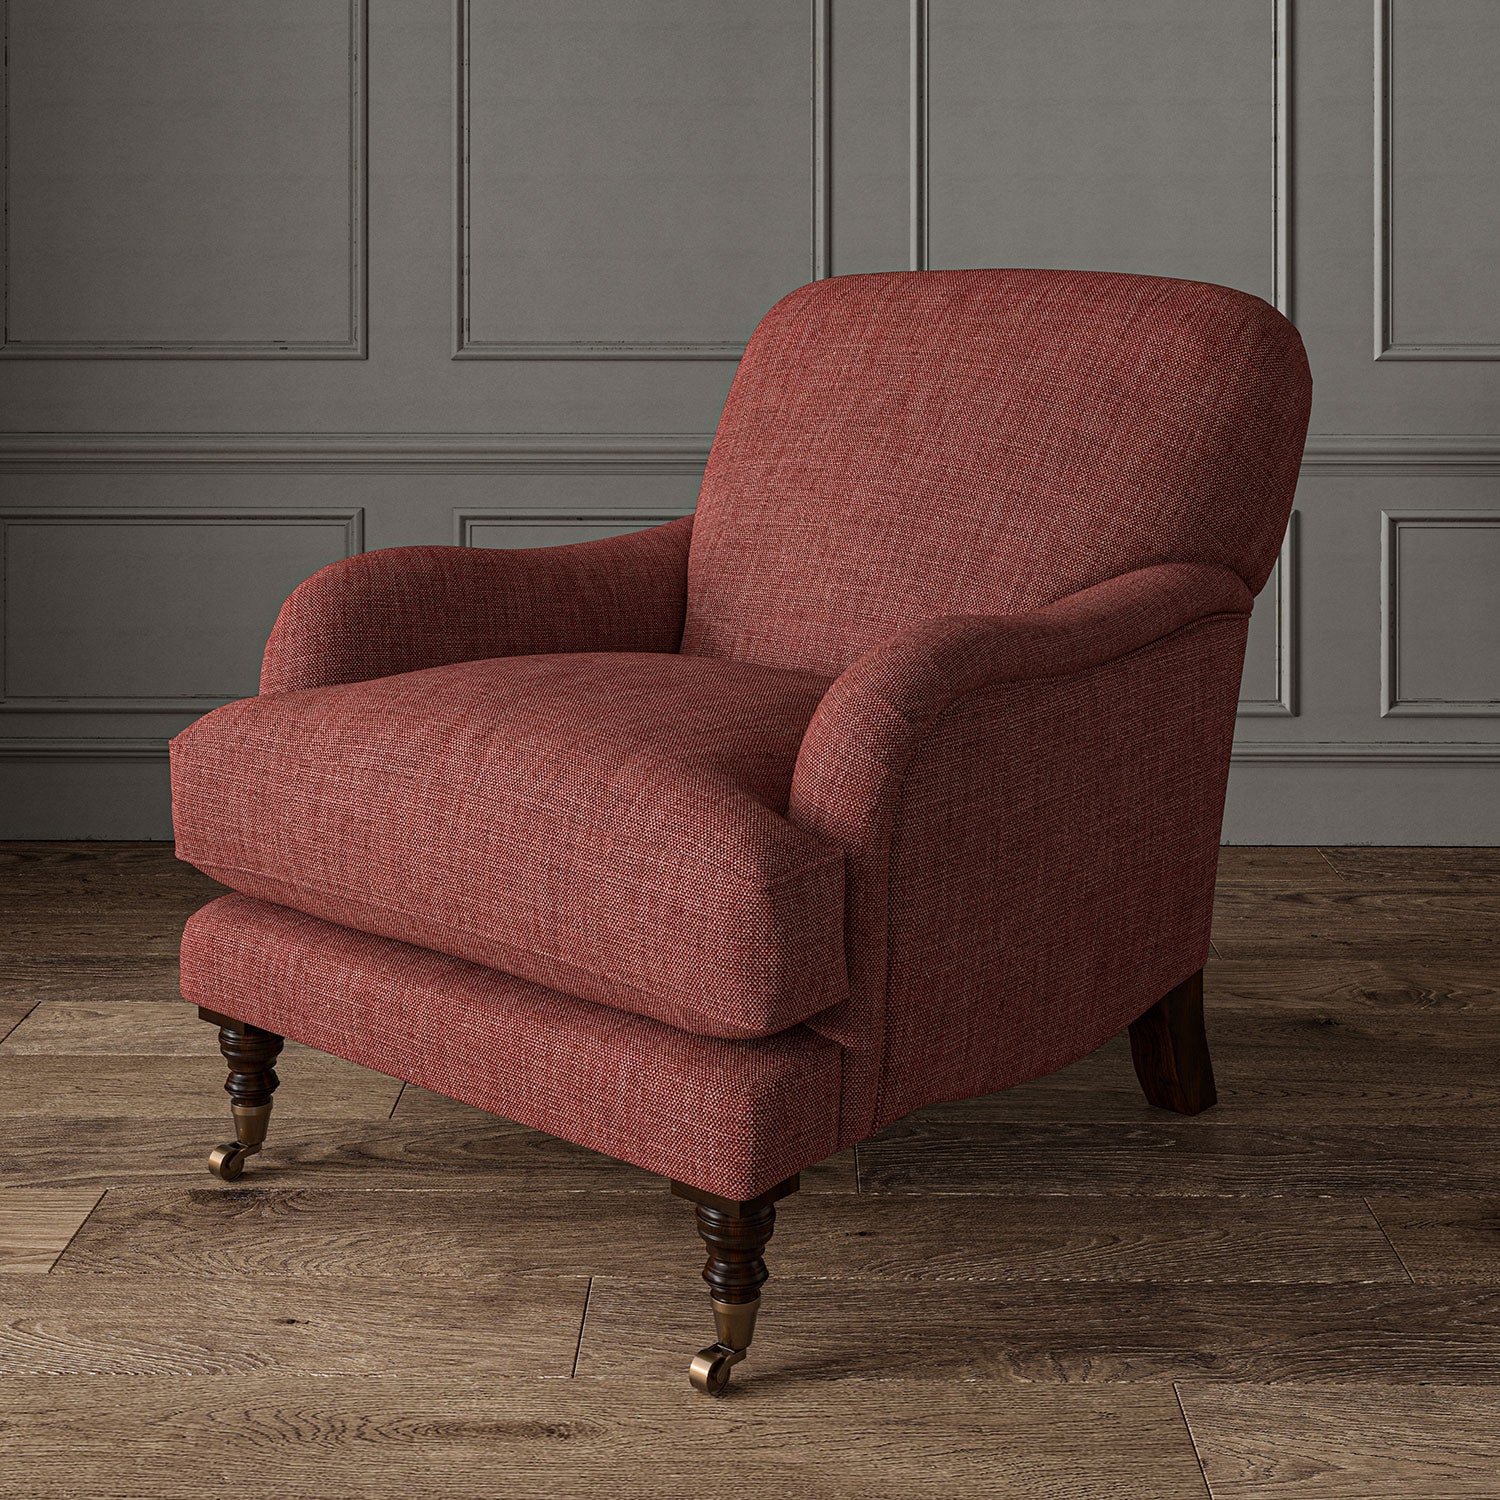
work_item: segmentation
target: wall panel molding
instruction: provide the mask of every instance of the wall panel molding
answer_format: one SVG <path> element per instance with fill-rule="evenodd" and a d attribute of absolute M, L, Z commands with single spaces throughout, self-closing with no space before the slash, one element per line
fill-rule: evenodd
<path fill-rule="evenodd" d="M 156 526 L 255 527 L 342 526 L 345 558 L 363 551 L 363 508 L 288 507 L 273 509 L 127 507 L 30 507 L 0 508 L 0 590 L 4 589 L 12 546 L 10 531 L 15 526 L 99 527 L 108 526 L 152 527 Z M 8 601 L 0 591 L 0 714 L 71 713 L 105 714 L 202 713 L 233 699 L 237 694 L 163 696 L 134 694 L 68 694 L 46 695 L 13 693 L 9 684 L 11 634 Z"/>
<path fill-rule="evenodd" d="M 929 215 L 930 124 L 929 103 L 930 79 L 929 55 L 930 27 L 929 0 L 910 0 L 909 163 L 910 202 L 909 215 L 909 269 L 924 270 L 929 268 Z"/>
<path fill-rule="evenodd" d="M 168 739 L 161 737 L 38 737 L 0 738 L 0 762 L 54 763 L 59 762 L 86 763 L 154 762 L 168 760 Z"/>
<path fill-rule="evenodd" d="M 1478 528 L 1500 532 L 1500 510 L 1478 508 L 1446 510 L 1406 509 L 1381 511 L 1381 717 L 1432 717 L 1500 718 L 1500 699 L 1414 699 L 1403 695 L 1400 666 L 1403 624 L 1403 606 L 1400 567 L 1403 529 L 1409 528 L 1458 527 L 1467 529 Z"/>
<path fill-rule="evenodd" d="M 1297 715 L 1298 651 L 1298 630 L 1299 516 L 1294 510 L 1289 519 L 1287 532 L 1280 550 L 1275 571 L 1274 628 L 1277 691 L 1274 699 L 1239 699 L 1237 714 L 1241 717 L 1287 717 Z"/>
<path fill-rule="evenodd" d="M 1235 742 L 1232 753 L 1233 762 L 1248 764 L 1390 764 L 1395 765 L 1500 764 L 1500 742 L 1419 742 L 1415 741 L 1291 742 Z"/>
<path fill-rule="evenodd" d="M 1500 361 L 1500 343 L 1485 341 L 1458 343 L 1397 343 L 1393 330 L 1396 287 L 1392 236 L 1395 201 L 1394 158 L 1395 114 L 1395 54 L 1394 37 L 1396 0 L 1373 0 L 1375 45 L 1374 80 L 1374 196 L 1375 212 L 1374 235 L 1375 278 L 1374 295 L 1374 358 L 1379 361 Z"/>
<path fill-rule="evenodd" d="M 502 340 L 473 338 L 471 331 L 473 260 L 471 248 L 472 193 L 471 174 L 472 139 L 470 69 L 473 0 L 455 0 L 454 127 L 455 140 L 454 235 L 454 360 L 736 360 L 744 353 L 744 342 L 639 340 Z M 811 156 L 809 164 L 812 234 L 809 256 L 809 280 L 818 280 L 832 274 L 831 213 L 831 0 L 808 0 L 811 22 Z"/>
<path fill-rule="evenodd" d="M 0 472 L 131 472 L 140 470 L 203 471 L 488 473 L 502 471 L 682 474 L 702 471 L 712 439 L 712 434 L 462 433 L 0 433 Z"/>
<path fill-rule="evenodd" d="M 177 471 L 401 472 L 587 471 L 680 474 L 702 470 L 712 442 L 712 433 L 341 433 L 89 432 L 0 432 L 0 473 L 166 470 Z M 1500 475 L 1500 436 L 1357 435 L 1311 436 L 1302 465 L 1307 476 L 1376 474 Z"/>
<path fill-rule="evenodd" d="M 1271 247 L 1272 304 L 1287 317 L 1292 317 L 1292 46 L 1292 0 L 1271 0 L 1271 39 L 1272 138 Z M 910 188 L 909 231 L 909 268 L 915 271 L 930 268 L 930 0 L 909 0 L 909 180 Z"/>
<path fill-rule="evenodd" d="M 1294 319 L 1292 218 L 1294 157 L 1293 152 L 1293 53 L 1292 40 L 1293 0 L 1274 0 L 1272 23 L 1273 80 L 1272 128 L 1273 137 L 1272 188 L 1272 304 L 1285 316 Z"/>
<path fill-rule="evenodd" d="M 1500 474 L 1500 435 L 1352 435 L 1313 436 L 1308 439 L 1303 462 L 1303 472 L 1333 476 L 1388 473 L 1487 476 Z"/>
<path fill-rule="evenodd" d="M 348 229 L 348 335 L 344 339 L 151 340 L 17 340 L 10 337 L 11 326 L 9 160 L 10 122 L 8 77 L 11 0 L 0 0 L 0 130 L 6 146 L 0 157 L 0 359 L 363 359 L 367 357 L 368 293 L 368 160 L 367 137 L 368 97 L 368 33 L 367 0 L 347 0 L 349 33 L 348 89 L 349 93 L 348 139 L 350 211 Z"/>

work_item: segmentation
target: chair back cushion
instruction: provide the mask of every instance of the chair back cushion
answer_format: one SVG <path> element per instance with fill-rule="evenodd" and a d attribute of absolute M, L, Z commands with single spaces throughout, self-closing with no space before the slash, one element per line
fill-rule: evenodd
<path fill-rule="evenodd" d="M 950 612 L 1008 614 L 1042 606 L 1112 576 L 1160 562 L 1225 564 L 1259 592 L 1273 565 L 1289 513 L 1308 417 L 1312 384 L 1300 339 L 1290 323 L 1259 298 L 1211 284 L 1126 274 L 976 269 L 834 277 L 793 291 L 761 320 L 735 377 L 705 474 L 691 549 L 684 652 L 832 673 L 916 619 Z"/>

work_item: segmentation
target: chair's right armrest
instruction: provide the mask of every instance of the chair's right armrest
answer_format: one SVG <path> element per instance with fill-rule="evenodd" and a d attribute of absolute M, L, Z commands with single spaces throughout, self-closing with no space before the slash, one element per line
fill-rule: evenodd
<path fill-rule="evenodd" d="M 896 792 L 906 763 L 939 718 L 971 697 L 1030 682 L 1068 678 L 1108 665 L 1199 621 L 1220 615 L 1248 616 L 1253 599 L 1245 583 L 1227 568 L 1192 564 L 1162 564 L 1116 577 L 1041 609 L 1013 616 L 952 615 L 921 620 L 853 662 L 831 686 L 808 728 L 799 756 L 792 794 L 793 815 L 821 825 L 839 804 L 852 814 L 849 777 L 852 764 L 869 762 L 871 804 L 862 812 L 870 828 L 880 822 L 879 800 Z"/>
<path fill-rule="evenodd" d="M 686 605 L 687 562 L 692 516 L 641 532 L 569 545 L 531 549 L 418 546 L 371 551 L 325 567 L 297 588 L 283 608 L 266 648 L 261 677 L 261 693 L 355 682 L 439 665 L 511 655 L 617 650 L 671 653 L 680 645 Z"/>
<path fill-rule="evenodd" d="M 1251 591 L 1224 567 L 1172 564 L 1139 569 L 1027 614 L 1004 617 L 954 616 L 921 620 L 851 665 L 826 693 L 804 736 L 790 794 L 790 820 L 845 851 L 851 999 L 812 1024 L 850 1049 L 843 1105 L 846 1138 L 856 1139 L 925 1103 L 986 1093 L 1053 1069 L 1098 1045 L 1202 964 L 1206 952 L 1225 785 Z"/>

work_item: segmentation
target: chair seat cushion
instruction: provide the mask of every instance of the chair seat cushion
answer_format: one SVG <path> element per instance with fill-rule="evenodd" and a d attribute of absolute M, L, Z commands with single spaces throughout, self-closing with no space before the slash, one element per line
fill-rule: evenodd
<path fill-rule="evenodd" d="M 829 680 L 792 670 L 670 654 L 597 653 L 509 657 L 445 666 L 357 683 L 273 694 L 228 704 L 192 724 L 171 745 L 178 855 L 237 891 L 364 932 L 407 942 L 705 1035 L 742 1038 L 774 1035 L 846 997 L 843 938 L 844 853 L 786 820 L 789 786 L 803 732 Z"/>

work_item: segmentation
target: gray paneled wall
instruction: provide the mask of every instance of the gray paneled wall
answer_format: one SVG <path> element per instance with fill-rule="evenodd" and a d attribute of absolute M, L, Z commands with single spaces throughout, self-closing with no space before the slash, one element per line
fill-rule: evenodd
<path fill-rule="evenodd" d="M 208 706 L 253 690 L 259 651 L 284 594 L 318 566 L 362 548 L 426 542 L 522 547 L 617 533 L 686 513 L 739 349 L 761 310 L 809 277 L 872 269 L 1018 264 L 1150 271 L 1227 282 L 1274 300 L 1303 328 L 1318 382 L 1313 435 L 1293 528 L 1253 622 L 1226 836 L 1239 841 L 1493 842 L 1500 837 L 1500 303 L 1492 262 L 1500 230 L 1500 0 L 477 0 L 7 0 L 0 439 L 3 665 L 0 680 L 0 835 L 165 836 L 164 739 Z"/>

